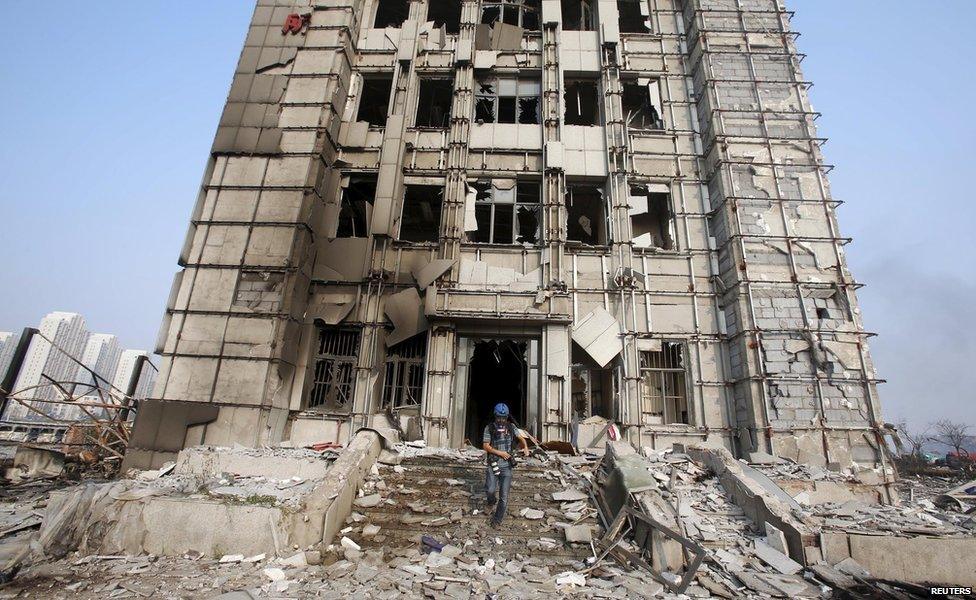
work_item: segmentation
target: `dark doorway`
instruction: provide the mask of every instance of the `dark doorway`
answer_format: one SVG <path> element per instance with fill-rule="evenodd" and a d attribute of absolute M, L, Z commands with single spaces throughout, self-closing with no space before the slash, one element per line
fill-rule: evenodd
<path fill-rule="evenodd" d="M 483 430 L 492 418 L 493 407 L 500 402 L 504 402 L 508 405 L 515 420 L 524 428 L 526 421 L 526 391 L 528 379 L 528 368 L 526 358 L 527 342 L 512 340 L 486 340 L 475 342 L 469 368 L 465 436 L 476 447 L 481 447 Z"/>

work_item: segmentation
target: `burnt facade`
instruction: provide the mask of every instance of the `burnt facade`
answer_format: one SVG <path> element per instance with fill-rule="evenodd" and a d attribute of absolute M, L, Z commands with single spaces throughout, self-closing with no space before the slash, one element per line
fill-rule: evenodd
<path fill-rule="evenodd" d="M 876 382 L 831 195 L 788 13 L 779 0 L 515 0 L 511 1 L 259 0 L 219 127 L 159 339 L 163 363 L 153 396 L 138 417 L 129 462 L 152 464 L 182 445 L 344 441 L 358 428 L 391 416 L 407 436 L 455 448 L 474 438 L 494 402 L 508 401 L 522 426 L 542 440 L 574 440 L 582 447 L 604 438 L 607 421 L 636 445 L 661 447 L 677 442 L 722 444 L 739 454 L 758 450 L 814 463 L 883 463 Z"/>

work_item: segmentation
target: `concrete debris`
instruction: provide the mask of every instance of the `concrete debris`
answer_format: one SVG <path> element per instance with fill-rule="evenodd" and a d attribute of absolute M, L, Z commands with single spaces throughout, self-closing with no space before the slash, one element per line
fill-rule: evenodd
<path fill-rule="evenodd" d="M 788 556 L 777 550 L 760 540 L 755 540 L 755 553 L 761 560 L 774 568 L 782 574 L 789 575 L 796 573 L 802 569 L 802 565 L 792 560 Z"/>
<path fill-rule="evenodd" d="M 588 499 L 588 495 L 580 490 L 572 489 L 571 489 L 553 493 L 552 496 L 553 500 L 564 502 L 583 500 Z"/>
<path fill-rule="evenodd" d="M 382 497 L 378 494 L 373 494 L 356 499 L 354 503 L 357 507 L 364 508 L 371 508 L 376 506 L 382 502 Z"/>
<path fill-rule="evenodd" d="M 557 575 L 556 580 L 557 585 L 579 586 L 581 587 L 586 585 L 586 579 L 584 575 L 580 573 L 570 572 L 565 572 Z"/>
<path fill-rule="evenodd" d="M 388 447 L 400 460 L 364 469 L 365 476 L 347 502 L 356 506 L 334 538 L 306 548 L 283 544 L 276 554 L 237 552 L 211 557 L 193 549 L 173 556 L 141 556 L 124 552 L 60 558 L 53 554 L 25 568 L 25 574 L 56 573 L 68 598 L 86 595 L 164 597 L 175 594 L 174 581 L 190 593 L 235 598 L 313 596 L 326 588 L 330 597 L 505 597 L 569 596 L 585 598 L 628 598 L 680 593 L 692 598 L 819 598 L 833 590 L 852 590 L 867 585 L 890 592 L 892 583 L 875 581 L 875 568 L 852 556 L 837 557 L 832 536 L 860 530 L 879 540 L 909 540 L 907 529 L 926 527 L 925 540 L 973 540 L 972 530 L 951 519 L 928 498 L 891 506 L 848 500 L 802 507 L 796 518 L 805 528 L 802 561 L 792 558 L 795 530 L 775 520 L 754 520 L 754 507 L 737 504 L 724 481 L 698 458 L 704 449 L 643 450 L 639 453 L 622 442 L 610 442 L 601 463 L 599 453 L 566 456 L 540 449 L 517 466 L 508 515 L 498 530 L 489 528 L 482 506 L 485 498 L 483 452 L 400 443 Z M 142 496 L 147 491 L 166 493 L 190 484 L 191 474 L 177 470 L 148 481 L 126 480 L 106 489 L 82 485 L 76 503 L 39 494 L 32 503 L 0 509 L 0 526 L 12 532 L 0 542 L 0 557 L 14 539 L 23 547 L 33 532 L 11 530 L 41 508 L 54 507 L 55 520 L 42 526 L 41 547 L 51 548 L 53 531 L 84 540 L 87 518 L 79 518 L 82 505 L 100 514 L 117 510 L 118 496 L 133 506 L 156 495 Z M 762 466 L 768 479 L 788 488 L 816 477 L 815 481 L 858 486 L 851 473 L 773 463 Z M 635 518 L 630 529 L 615 536 L 602 524 L 630 511 L 656 521 L 654 528 Z M 215 484 L 240 487 L 245 479 L 219 470 Z M 300 486 L 306 480 L 293 474 L 275 484 Z M 777 497 L 741 472 L 742 482 L 753 482 L 757 494 Z M 900 561 L 897 550 L 883 555 L 887 561 Z M 660 536 L 661 523 L 671 530 L 671 536 Z M 933 497 L 959 486 L 945 485 Z"/>

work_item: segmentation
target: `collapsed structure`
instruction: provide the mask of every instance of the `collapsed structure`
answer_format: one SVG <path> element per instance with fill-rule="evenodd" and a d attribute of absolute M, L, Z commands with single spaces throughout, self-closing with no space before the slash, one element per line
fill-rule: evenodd
<path fill-rule="evenodd" d="M 391 414 L 407 438 L 455 448 L 476 439 L 492 404 L 507 400 L 521 425 L 542 441 L 573 440 L 581 448 L 605 437 L 609 421 L 636 447 L 667 448 L 676 443 L 723 445 L 739 457 L 760 451 L 810 464 L 879 466 L 888 480 L 875 377 L 839 230 L 814 121 L 787 12 L 780 0 L 540 0 L 442 2 L 398 0 L 258 0 L 185 242 L 157 348 L 163 360 L 154 394 L 140 405 L 126 466 L 158 467 L 185 446 L 346 441 L 377 414 Z"/>

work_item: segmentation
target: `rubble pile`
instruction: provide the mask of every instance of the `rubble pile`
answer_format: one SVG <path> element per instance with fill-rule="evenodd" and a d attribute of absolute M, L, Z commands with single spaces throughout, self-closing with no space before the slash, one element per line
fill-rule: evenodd
<path fill-rule="evenodd" d="M 695 581 L 684 593 L 693 597 L 720 597 L 725 598 L 756 597 L 820 597 L 825 590 L 803 578 L 801 565 L 790 559 L 781 532 L 770 527 L 760 532 L 756 525 L 729 497 L 716 476 L 691 460 L 687 455 L 667 449 L 656 451 L 646 447 L 642 453 L 649 463 L 648 470 L 658 484 L 656 492 L 672 506 L 678 518 L 681 534 L 705 548 L 707 552 L 705 561 L 697 571 Z"/>
<path fill-rule="evenodd" d="M 515 473 L 507 515 L 501 526 L 490 528 L 485 500 L 483 451 L 428 448 L 421 441 L 390 444 L 365 466 L 348 500 L 351 511 L 324 543 L 305 545 L 275 542 L 274 552 L 244 552 L 240 546 L 212 555 L 197 550 L 166 556 L 138 553 L 97 553 L 82 541 L 147 498 L 163 495 L 259 506 L 279 506 L 302 515 L 299 499 L 341 453 L 291 449 L 192 449 L 160 469 L 130 474 L 130 479 L 60 490 L 49 501 L 50 483 L 14 497 L 0 494 L 0 557 L 32 547 L 47 552 L 0 591 L 0 598 L 87 598 L 200 597 L 245 600 L 249 598 L 553 598 L 829 598 L 838 591 L 917 597 L 919 588 L 877 580 L 853 557 L 827 563 L 814 555 L 798 557 L 786 533 L 745 505 L 698 449 L 635 450 L 622 441 L 576 456 L 536 448 L 531 457 L 521 459 Z M 799 527 L 807 545 L 835 532 L 897 538 L 957 539 L 974 536 L 972 514 L 939 506 L 936 500 L 952 490 L 943 489 L 930 500 L 919 495 L 893 506 L 855 500 L 812 503 L 786 502 L 789 527 Z M 857 473 L 782 462 L 749 465 L 730 457 L 725 464 L 742 465 L 739 477 L 760 477 L 771 497 L 793 499 L 784 491 L 822 480 L 862 491 Z M 256 474 L 255 463 L 280 466 L 280 478 Z M 41 524 L 45 508 L 56 515 Z M 956 496 L 969 499 L 967 487 Z"/>

